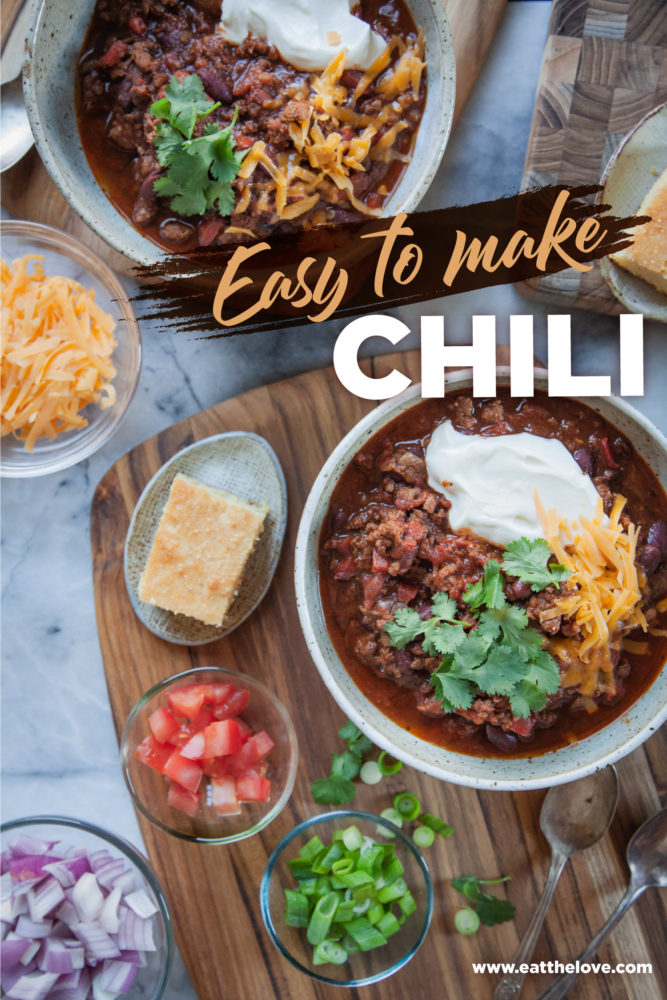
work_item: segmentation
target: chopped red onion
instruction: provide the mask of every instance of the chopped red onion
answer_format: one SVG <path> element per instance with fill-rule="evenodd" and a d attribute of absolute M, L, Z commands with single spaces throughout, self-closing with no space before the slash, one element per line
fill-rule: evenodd
<path fill-rule="evenodd" d="M 7 1000 L 45 1000 L 58 978 L 57 974 L 49 973 L 33 972 L 21 977 L 6 993 Z"/>
<path fill-rule="evenodd" d="M 72 930 L 76 937 L 85 945 L 86 959 L 90 962 L 102 959 L 119 957 L 121 951 L 109 935 L 102 929 L 97 921 L 86 923 L 82 922 L 73 926 Z"/>
<path fill-rule="evenodd" d="M 117 994 L 129 992 L 137 975 L 137 967 L 131 963 L 120 960 L 105 961 L 101 969 L 92 977 L 101 989 Z"/>
<path fill-rule="evenodd" d="M 104 897 L 93 873 L 84 873 L 77 882 L 72 891 L 72 900 L 82 922 L 89 922 L 97 919 L 102 909 L 104 902 Z"/>
<path fill-rule="evenodd" d="M 152 920 L 141 918 L 128 908 L 124 906 L 119 906 L 120 924 L 118 935 L 118 945 L 121 950 L 155 951 L 156 947 L 154 943 L 152 931 Z"/>
<path fill-rule="evenodd" d="M 46 854 L 55 847 L 58 841 L 45 841 L 35 837 L 27 833 L 21 833 L 10 847 L 9 852 L 12 857 L 33 855 Z"/>
<path fill-rule="evenodd" d="M 145 956 L 143 952 L 136 950 L 121 950 L 121 959 L 139 967 L 145 967 L 147 964 Z"/>
<path fill-rule="evenodd" d="M 98 919 L 100 924 L 107 933 L 114 934 L 118 932 L 120 925 L 120 918 L 118 914 L 118 907 L 122 897 L 120 888 L 114 888 L 106 899 L 104 903 Z"/>
<path fill-rule="evenodd" d="M 115 878 L 113 884 L 112 888 L 120 888 L 122 893 L 125 894 L 132 891 L 135 885 L 135 878 L 133 872 L 130 870 L 126 870 Z"/>
<path fill-rule="evenodd" d="M 19 937 L 28 939 L 43 938 L 47 937 L 53 931 L 53 920 L 47 920 L 35 921 L 26 915 L 21 915 L 18 920 L 15 929 L 16 933 Z"/>
<path fill-rule="evenodd" d="M 149 917 L 157 912 L 157 908 L 144 889 L 138 889 L 126 896 L 124 902 L 128 906 L 139 916 L 143 918 Z"/>
<path fill-rule="evenodd" d="M 54 938 L 45 941 L 37 960 L 38 967 L 44 971 L 55 972 L 59 975 L 66 975 L 84 967 L 85 961 L 84 948 L 80 945 L 75 948 L 67 948 L 62 941 Z"/>
<path fill-rule="evenodd" d="M 128 873 L 132 879 L 132 885 L 134 885 L 134 877 L 131 871 L 128 871 L 122 859 L 111 859 L 98 869 L 95 873 L 99 885 L 108 890 L 115 887 L 117 880 Z"/>
<path fill-rule="evenodd" d="M 69 928 L 74 924 L 79 922 L 79 918 L 78 913 L 74 905 L 71 901 L 66 899 L 56 911 L 55 916 Z"/>
<path fill-rule="evenodd" d="M 30 942 L 13 935 L 5 939 L 3 946 L 0 952 L 0 968 L 3 974 L 18 965 L 30 946 Z"/>
<path fill-rule="evenodd" d="M 66 898 L 62 886 L 54 877 L 50 875 L 37 886 L 30 889 L 27 895 L 30 915 L 34 921 L 40 921 Z"/>

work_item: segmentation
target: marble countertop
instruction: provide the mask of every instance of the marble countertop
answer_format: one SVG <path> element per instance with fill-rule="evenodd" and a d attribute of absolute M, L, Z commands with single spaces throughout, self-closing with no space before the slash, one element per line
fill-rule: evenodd
<path fill-rule="evenodd" d="M 141 845 L 139 829 L 121 774 L 98 643 L 93 602 L 89 532 L 89 506 L 96 485 L 111 464 L 130 448 L 178 420 L 253 387 L 331 363 L 333 343 L 343 324 L 333 321 L 318 328 L 211 340 L 192 340 L 186 335 L 161 334 L 156 324 L 142 324 L 144 363 L 138 391 L 117 435 L 94 457 L 65 472 L 31 480 L 2 481 L 2 804 L 4 820 L 40 813 L 65 814 L 95 822 Z M 423 208 L 480 201 L 518 190 L 550 9 L 547 2 L 510 2 L 486 65 L 450 141 L 444 161 Z M 429 304 L 429 313 L 444 313 L 448 339 L 469 343 L 472 314 L 496 313 L 499 341 L 508 342 L 510 314 L 531 313 L 535 316 L 536 353 L 545 357 L 547 307 L 524 300 L 511 286 L 453 296 Z M 618 387 L 618 319 L 575 311 L 572 318 L 575 374 L 612 374 L 614 389 Z M 664 373 L 667 369 L 667 339 L 664 327 L 645 323 L 646 396 L 631 401 L 663 430 L 667 425 Z M 191 1000 L 195 996 L 178 959 L 165 1000 Z M 423 306 L 402 309 L 399 316 L 415 331 Z"/>

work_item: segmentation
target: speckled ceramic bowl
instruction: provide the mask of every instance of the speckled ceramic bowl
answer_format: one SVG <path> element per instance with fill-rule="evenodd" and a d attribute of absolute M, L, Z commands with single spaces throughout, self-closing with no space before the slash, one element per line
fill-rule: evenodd
<path fill-rule="evenodd" d="M 603 188 L 598 201 L 610 205 L 613 214 L 621 217 L 636 214 L 643 199 L 667 165 L 667 104 L 663 104 L 649 113 L 625 136 L 608 162 L 601 180 Z M 600 262 L 601 271 L 615 297 L 629 310 L 667 324 L 667 297 L 656 288 L 622 268 L 607 256 Z"/>
<path fill-rule="evenodd" d="M 318 578 L 318 552 L 320 532 L 335 484 L 352 458 L 377 431 L 395 417 L 420 401 L 420 386 L 413 386 L 402 396 L 389 400 L 364 417 L 336 447 L 317 476 L 305 506 L 296 542 L 295 579 L 298 610 L 307 645 L 320 674 L 339 706 L 376 744 L 414 768 L 444 780 L 473 787 L 510 790 L 545 787 L 578 779 L 621 758 L 645 741 L 667 717 L 667 671 L 663 670 L 649 690 L 622 716 L 598 732 L 570 746 L 533 757 L 503 759 L 475 757 L 442 749 L 402 729 L 376 708 L 357 687 L 340 660 L 329 637 L 321 603 Z M 581 400 L 625 433 L 656 474 L 663 486 L 667 489 L 667 440 L 642 414 L 618 397 Z M 472 386 L 469 374 L 465 371 L 451 374 L 447 379 L 448 388 Z M 509 369 L 498 369 L 498 385 L 509 385 Z M 536 388 L 545 390 L 548 385 L 543 371 L 536 374 Z"/>
<path fill-rule="evenodd" d="M 143 265 L 155 264 L 165 252 L 140 234 L 115 208 L 102 192 L 90 169 L 80 141 L 75 110 L 76 71 L 85 35 L 92 16 L 96 0 L 43 0 L 41 6 L 37 1 L 29 41 L 29 58 L 24 74 L 24 90 L 28 112 L 38 151 L 54 182 L 67 200 L 88 225 L 110 245 L 134 261 Z M 417 137 L 414 153 L 397 189 L 385 207 L 385 215 L 414 210 L 429 188 L 443 155 L 452 124 L 455 96 L 455 60 L 448 23 L 440 0 L 407 0 L 416 23 L 424 28 L 429 80 L 426 105 Z"/>

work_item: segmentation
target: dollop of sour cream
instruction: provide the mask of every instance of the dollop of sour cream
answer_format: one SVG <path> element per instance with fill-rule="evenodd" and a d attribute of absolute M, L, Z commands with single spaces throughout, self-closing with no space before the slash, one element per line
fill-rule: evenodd
<path fill-rule="evenodd" d="M 436 491 L 444 494 L 451 503 L 449 522 L 454 531 L 473 534 L 503 547 L 524 536 L 531 540 L 543 536 L 543 529 L 535 505 L 535 490 L 546 510 L 554 508 L 571 522 L 581 516 L 590 517 L 594 515 L 599 495 L 590 477 L 584 473 L 562 442 L 523 432 L 509 435 L 485 436 L 457 432 L 449 420 L 436 428 L 427 447 L 426 458 L 429 485 Z"/>
<path fill-rule="evenodd" d="M 234 44 L 242 42 L 249 33 L 266 40 L 277 48 L 284 60 L 299 69 L 313 71 L 324 70 L 343 47 L 347 52 L 346 67 L 367 70 L 386 47 L 384 39 L 370 28 L 369 24 L 350 13 L 355 0 L 254 0 L 224 0 L 220 27 L 223 34 Z"/>

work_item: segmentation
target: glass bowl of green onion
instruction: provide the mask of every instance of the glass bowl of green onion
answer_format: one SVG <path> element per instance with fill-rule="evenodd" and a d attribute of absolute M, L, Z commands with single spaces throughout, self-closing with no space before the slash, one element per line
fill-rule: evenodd
<path fill-rule="evenodd" d="M 260 887 L 261 912 L 267 930 L 275 946 L 292 965 L 320 982 L 347 987 L 365 986 L 379 981 L 397 972 L 414 956 L 428 932 L 433 910 L 433 886 L 429 870 L 418 848 L 388 819 L 358 810 L 338 810 L 312 817 L 299 824 L 279 842 L 268 861 Z"/>

